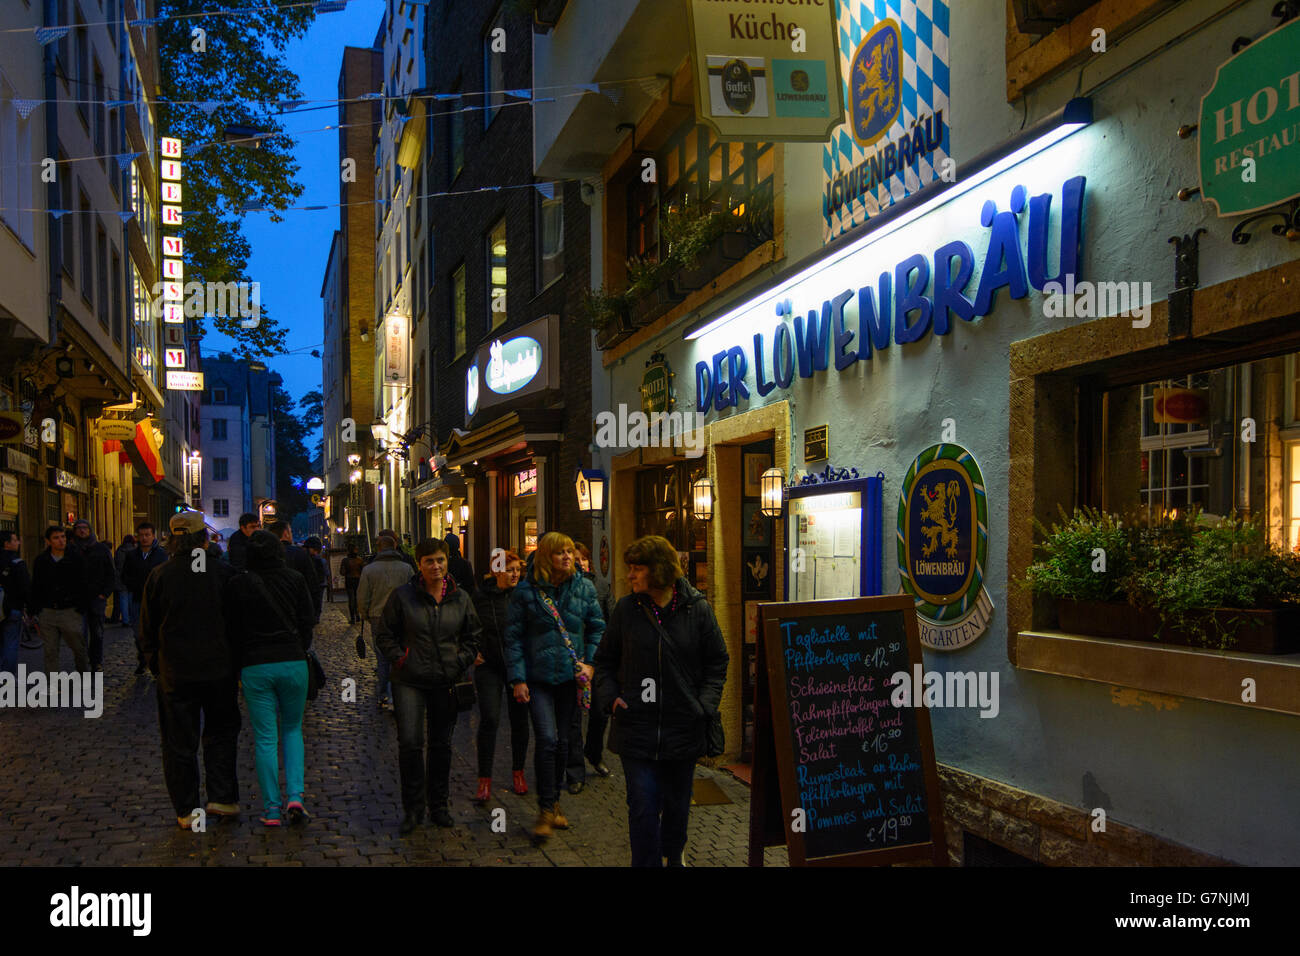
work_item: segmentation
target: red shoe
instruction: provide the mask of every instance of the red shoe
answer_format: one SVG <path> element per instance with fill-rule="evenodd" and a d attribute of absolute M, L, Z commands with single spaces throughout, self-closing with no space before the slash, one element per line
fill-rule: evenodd
<path fill-rule="evenodd" d="M 513 772 L 513 782 L 512 789 L 515 794 L 520 795 L 526 795 L 528 792 L 524 771 L 518 770 Z"/>
<path fill-rule="evenodd" d="M 491 777 L 479 777 L 476 794 L 474 800 L 479 804 L 485 803 L 490 799 L 491 793 Z"/>

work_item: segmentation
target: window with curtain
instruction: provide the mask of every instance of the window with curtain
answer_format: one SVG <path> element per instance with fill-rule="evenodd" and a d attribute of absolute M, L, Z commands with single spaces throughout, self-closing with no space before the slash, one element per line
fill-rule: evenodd
<path fill-rule="evenodd" d="M 503 217 L 489 231 L 486 244 L 488 288 L 489 329 L 495 329 L 507 321 L 507 239 L 506 222 Z"/>
<path fill-rule="evenodd" d="M 564 231 L 562 187 L 556 185 L 557 194 L 548 199 L 538 191 L 536 195 L 535 219 L 537 226 L 537 273 L 536 282 L 538 291 L 548 286 L 563 274 Z"/>
<path fill-rule="evenodd" d="M 33 180 L 34 173 L 31 137 L 31 118 L 23 119 L 13 104 L 14 90 L 4 79 L 0 77 L 0 215 L 30 250 L 34 245 Z"/>
<path fill-rule="evenodd" d="M 453 272 L 451 285 L 452 307 L 453 358 L 458 358 L 465 354 L 467 346 L 466 313 L 466 269 L 464 263 Z"/>

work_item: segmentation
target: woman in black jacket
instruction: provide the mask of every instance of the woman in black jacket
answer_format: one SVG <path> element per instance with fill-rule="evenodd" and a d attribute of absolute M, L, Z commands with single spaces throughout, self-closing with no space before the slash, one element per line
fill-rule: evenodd
<path fill-rule="evenodd" d="M 695 761 L 705 753 L 707 721 L 717 712 L 725 682 L 729 657 L 714 615 L 706 599 L 684 579 L 674 545 L 660 536 L 646 536 L 635 541 L 623 552 L 633 593 L 618 601 L 594 659 L 597 703 L 611 714 L 610 749 L 621 756 L 626 778 L 632 866 L 681 866 L 685 846 Z"/>
<path fill-rule="evenodd" d="M 281 825 L 279 778 L 279 738 L 282 731 L 287 797 L 285 809 L 292 824 L 309 819 L 303 803 L 305 750 L 302 729 L 308 686 L 306 652 L 311 643 L 315 614 L 307 582 L 301 573 L 286 566 L 281 542 L 271 533 L 260 529 L 251 535 L 245 550 L 247 573 L 236 575 L 226 588 L 224 604 L 229 640 L 241 668 L 240 677 L 255 736 L 255 765 L 264 804 L 263 825 L 274 828 Z"/>
<path fill-rule="evenodd" d="M 416 546 L 416 559 L 421 572 L 391 593 L 374 636 L 378 650 L 390 661 L 394 708 L 398 727 L 400 772 L 404 817 L 399 833 L 409 834 L 424 818 L 426 789 L 431 819 L 441 827 L 454 826 L 448 807 L 452 736 L 458 714 L 455 688 L 477 656 L 481 624 L 470 597 L 447 574 L 448 551 L 446 542 L 429 537 Z M 426 770 L 425 725 L 427 720 L 429 741 Z"/>
<path fill-rule="evenodd" d="M 479 727 L 477 736 L 478 782 L 475 801 L 483 804 L 490 799 L 492 771 L 503 696 L 507 699 L 511 736 L 513 792 L 521 796 L 528 793 L 524 770 L 529 740 L 529 705 L 517 701 L 508 692 L 503 641 L 510 595 L 518 583 L 522 569 L 522 561 L 514 551 L 503 551 L 493 558 L 494 567 L 504 561 L 504 570 L 489 574 L 472 599 L 483 627 L 479 656 L 475 663 L 474 678 L 479 709 Z"/>

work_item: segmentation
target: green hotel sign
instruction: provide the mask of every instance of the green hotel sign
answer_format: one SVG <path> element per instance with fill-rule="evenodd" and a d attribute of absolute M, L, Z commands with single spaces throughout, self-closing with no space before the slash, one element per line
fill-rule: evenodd
<path fill-rule="evenodd" d="M 1213 86 L 1202 99 L 1199 127 L 1200 176 L 1203 198 L 1215 204 L 1220 218 L 1263 210 L 1300 196 L 1300 19 L 1294 19 L 1254 42 L 1219 67 Z"/>

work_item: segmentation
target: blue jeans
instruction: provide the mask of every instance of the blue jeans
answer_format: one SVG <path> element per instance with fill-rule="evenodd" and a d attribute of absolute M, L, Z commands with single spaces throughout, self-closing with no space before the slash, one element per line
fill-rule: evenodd
<path fill-rule="evenodd" d="M 535 744 L 535 769 L 540 809 L 545 810 L 553 809 L 557 801 L 559 784 L 563 781 L 569 748 L 573 712 L 578 706 L 576 695 L 576 681 L 569 681 L 561 684 L 528 683 Z"/>
<path fill-rule="evenodd" d="M 435 812 L 448 809 L 449 801 L 449 780 L 452 758 L 452 738 L 458 715 L 455 699 L 447 686 L 428 688 L 416 687 L 398 682 L 393 685 L 393 700 L 398 732 L 399 754 L 399 771 L 404 811 L 422 818 L 426 807 Z M 427 762 L 425 751 L 426 728 L 428 739 Z"/>
<path fill-rule="evenodd" d="M 688 819 L 692 792 L 695 760 L 644 760 L 623 756 L 622 761 L 626 779 L 629 828 L 633 867 L 661 867 L 666 856 L 670 866 L 679 863 L 686 844 Z"/>
<path fill-rule="evenodd" d="M 390 678 L 391 664 L 380 650 L 375 639 L 376 625 L 381 619 L 373 616 L 370 620 L 370 631 L 371 637 L 370 644 L 376 660 L 377 675 L 378 679 L 377 694 L 381 698 L 391 696 L 391 683 Z"/>
<path fill-rule="evenodd" d="M 2 624 L 3 643 L 3 649 L 0 653 L 0 671 L 16 674 L 18 654 L 22 629 L 22 619 L 21 612 L 14 610 Z"/>
<path fill-rule="evenodd" d="M 247 666 L 240 671 L 244 694 L 253 728 L 255 744 L 255 766 L 267 819 L 280 818 L 279 762 L 280 734 L 282 730 L 287 802 L 303 800 L 305 750 L 302 728 L 308 684 L 307 664 L 305 659 Z M 277 714 L 281 725 L 277 731 Z"/>
<path fill-rule="evenodd" d="M 120 589 L 115 592 L 116 597 L 115 606 L 115 617 L 125 626 L 132 627 L 134 623 L 133 610 L 130 591 L 126 589 Z"/>

